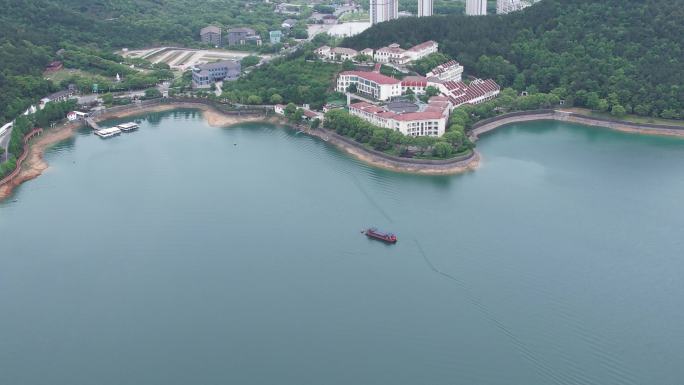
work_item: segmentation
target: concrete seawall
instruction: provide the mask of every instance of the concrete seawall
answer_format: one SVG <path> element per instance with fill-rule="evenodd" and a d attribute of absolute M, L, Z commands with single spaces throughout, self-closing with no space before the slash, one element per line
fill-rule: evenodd
<path fill-rule="evenodd" d="M 645 134 L 679 136 L 684 136 L 684 127 L 657 124 L 639 123 L 591 117 L 571 112 L 559 110 L 536 110 L 534 111 L 524 111 L 511 113 L 498 116 L 478 122 L 471 129 L 469 136 L 474 141 L 478 139 L 480 135 L 492 131 L 499 127 L 510 124 L 529 121 L 551 120 L 567 122 L 606 128 L 619 131 Z"/>

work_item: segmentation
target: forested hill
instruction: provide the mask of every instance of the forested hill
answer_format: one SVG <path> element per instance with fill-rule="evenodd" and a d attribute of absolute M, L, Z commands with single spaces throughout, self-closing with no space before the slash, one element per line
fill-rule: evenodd
<path fill-rule="evenodd" d="M 545 92 L 553 91 L 578 105 L 603 110 L 617 104 L 624 106 L 628 112 L 670 118 L 684 118 L 684 8 L 681 1 L 661 0 L 544 0 L 522 11 L 506 15 L 471 17 L 460 15 L 424 18 L 404 18 L 374 26 L 361 34 L 345 40 L 342 45 L 356 49 L 375 48 L 395 42 L 407 46 L 430 39 L 438 41 L 442 51 L 461 62 L 469 74 L 494 78 L 505 86 L 512 86 L 519 90 L 529 88 Z"/>
<path fill-rule="evenodd" d="M 85 0 L 0 0 L 0 125 L 14 118 L 40 97 L 58 87 L 43 79 L 42 70 L 49 61 L 59 59 L 55 53 L 59 48 L 70 47 L 83 51 L 83 59 L 97 63 L 99 57 L 111 56 L 111 50 L 123 47 L 139 47 L 165 43 L 185 45 L 197 44 L 199 29 L 210 23 L 227 27 L 249 25 L 264 34 L 269 30 L 279 28 L 282 21 L 286 16 L 273 13 L 273 4 L 258 2 L 247 7 L 244 0 Z"/>

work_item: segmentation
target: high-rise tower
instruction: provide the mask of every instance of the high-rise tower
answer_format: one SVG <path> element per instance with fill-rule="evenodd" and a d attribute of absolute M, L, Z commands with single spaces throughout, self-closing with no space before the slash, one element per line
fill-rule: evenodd
<path fill-rule="evenodd" d="M 371 24 L 375 24 L 387 21 L 398 18 L 398 0 L 370 0 L 370 18 Z"/>
<path fill-rule="evenodd" d="M 486 15 L 487 11 L 487 0 L 466 0 L 466 15 Z"/>
<path fill-rule="evenodd" d="M 417 16 L 419 17 L 428 16 L 432 16 L 433 12 L 433 0 L 418 0 L 418 12 Z"/>

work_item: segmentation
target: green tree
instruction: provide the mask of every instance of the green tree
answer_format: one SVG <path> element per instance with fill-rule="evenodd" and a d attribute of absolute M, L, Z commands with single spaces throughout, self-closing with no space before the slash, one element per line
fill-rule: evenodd
<path fill-rule="evenodd" d="M 626 113 L 626 112 L 625 108 L 621 105 L 620 104 L 616 104 L 612 106 L 611 110 L 611 114 L 618 117 L 623 117 Z"/>
<path fill-rule="evenodd" d="M 245 68 L 253 66 L 259 63 L 261 59 L 260 60 L 260 56 L 250 55 L 245 57 L 240 61 L 242 69 L 243 68 Z"/>
<path fill-rule="evenodd" d="M 426 86 L 426 96 L 431 97 L 436 96 L 440 94 L 440 90 L 436 87 L 432 86 L 428 86 L 427 88 Z"/>
<path fill-rule="evenodd" d="M 145 90 L 145 99 L 149 99 L 158 98 L 162 96 L 161 92 L 156 88 L 149 88 Z"/>
<path fill-rule="evenodd" d="M 249 95 L 247 99 L 247 104 L 257 105 L 262 103 L 262 98 L 257 95 Z"/>
<path fill-rule="evenodd" d="M 433 155 L 440 158 L 446 158 L 450 156 L 453 152 L 453 147 L 449 143 L 442 141 L 438 141 L 434 146 L 433 151 Z"/>
<path fill-rule="evenodd" d="M 283 100 L 282 96 L 276 93 L 270 97 L 270 102 L 273 104 L 280 104 L 284 101 Z"/>

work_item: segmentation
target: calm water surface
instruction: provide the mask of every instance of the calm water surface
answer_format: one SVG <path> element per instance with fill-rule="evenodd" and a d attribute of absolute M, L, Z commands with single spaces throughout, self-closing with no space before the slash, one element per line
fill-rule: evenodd
<path fill-rule="evenodd" d="M 104 141 L 85 132 L 46 154 L 51 167 L 42 177 L 25 184 L 0 207 L 0 384 L 14 385 L 359 384 L 598 384 L 681 384 L 684 377 L 684 240 L 684 140 L 630 135 L 574 125 L 546 122 L 509 126 L 483 138 L 478 145 L 485 158 L 479 171 L 459 176 L 431 177 L 397 174 L 363 165 L 322 142 L 274 126 L 259 124 L 227 129 L 209 127 L 195 111 L 146 116 L 139 131 Z M 401 239 L 395 247 L 368 240 L 359 231 L 368 224 L 395 231 Z"/>

